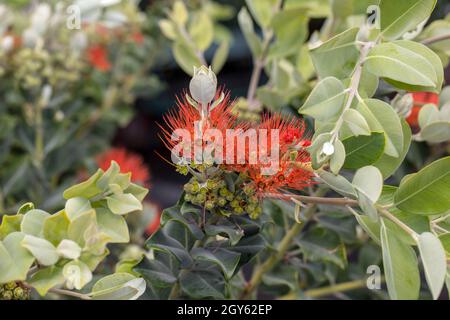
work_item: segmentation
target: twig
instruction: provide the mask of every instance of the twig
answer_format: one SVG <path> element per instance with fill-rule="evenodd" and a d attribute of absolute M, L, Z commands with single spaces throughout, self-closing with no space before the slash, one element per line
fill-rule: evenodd
<path fill-rule="evenodd" d="M 293 239 L 297 235 L 302 231 L 306 223 L 301 224 L 295 223 L 288 231 L 283 238 L 277 247 L 277 250 L 271 254 L 271 255 L 265 262 L 255 268 L 252 277 L 245 288 L 240 298 L 241 299 L 248 299 L 261 282 L 262 278 L 265 273 L 270 271 L 278 262 L 282 260 L 290 246 Z M 305 218 L 310 219 L 316 211 L 316 205 L 312 204 L 305 212 Z M 316 196 L 320 197 L 326 193 L 326 189 L 320 189 L 316 192 Z"/>
<path fill-rule="evenodd" d="M 264 196 L 271 198 L 280 198 L 284 199 L 289 200 L 293 198 L 302 202 L 307 203 L 319 204 L 332 205 L 347 206 L 351 206 L 353 207 L 358 206 L 358 202 L 355 200 L 344 198 L 328 198 L 311 196 L 293 195 L 281 195 L 269 193 Z"/>
<path fill-rule="evenodd" d="M 320 288 L 316 288 L 304 291 L 304 295 L 309 298 L 318 298 L 335 294 L 353 290 L 367 288 L 367 279 L 361 279 L 342 283 Z M 280 300 L 293 300 L 297 298 L 296 292 L 291 292 L 284 296 L 280 297 Z M 384 278 L 381 278 L 381 282 L 384 282 Z"/>
<path fill-rule="evenodd" d="M 439 35 L 422 40 L 421 43 L 425 45 L 429 45 L 434 43 L 443 41 L 448 40 L 450 40 L 450 34 L 442 34 L 444 35 Z"/>
<path fill-rule="evenodd" d="M 63 289 L 53 288 L 51 289 L 49 289 L 48 292 L 57 294 L 62 295 L 69 296 L 84 300 L 92 300 L 92 298 L 88 295 L 76 292 Z M 29 285 L 28 283 L 22 282 L 22 285 L 27 288 L 30 289 L 34 289 L 33 286 Z"/>

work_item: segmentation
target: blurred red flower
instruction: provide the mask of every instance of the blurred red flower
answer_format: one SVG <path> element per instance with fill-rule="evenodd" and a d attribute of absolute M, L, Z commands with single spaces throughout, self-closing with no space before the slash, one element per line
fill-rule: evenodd
<path fill-rule="evenodd" d="M 134 42 L 139 45 L 142 45 L 144 42 L 144 36 L 141 32 L 137 31 L 136 31 L 132 33 L 131 37 Z"/>
<path fill-rule="evenodd" d="M 107 170 L 113 160 L 117 162 L 121 169 L 123 173 L 131 172 L 131 178 L 132 182 L 137 183 L 144 186 L 148 185 L 150 174 L 148 169 L 144 162 L 143 158 L 139 155 L 135 153 L 129 151 L 123 148 L 112 148 L 99 156 L 97 159 L 98 166 L 103 170 Z"/>
<path fill-rule="evenodd" d="M 311 144 L 308 133 L 306 131 L 306 126 L 303 120 L 299 118 L 284 116 L 280 114 L 264 115 L 256 131 L 258 135 L 262 132 L 260 129 L 266 129 L 268 134 L 267 141 L 267 152 L 270 158 L 271 142 L 272 144 L 271 134 L 277 130 L 279 137 L 278 141 L 279 147 L 278 161 L 274 163 L 278 166 L 278 170 L 275 174 L 265 175 L 260 169 L 265 166 L 260 163 L 251 165 L 249 161 L 241 165 L 236 165 L 232 166 L 233 170 L 242 173 L 250 179 L 257 194 L 261 198 L 270 193 L 273 196 L 280 196 L 285 193 L 290 189 L 300 190 L 315 183 L 311 179 L 315 176 L 310 169 L 310 158 L 309 154 L 305 148 Z M 250 155 L 247 149 L 247 157 Z"/>
<path fill-rule="evenodd" d="M 412 93 L 414 103 L 410 113 L 406 120 L 408 123 L 413 129 L 418 128 L 418 117 L 421 107 L 426 104 L 431 103 L 437 105 L 439 104 L 439 95 L 435 93 L 429 92 L 414 92 L 416 93 Z"/>
<path fill-rule="evenodd" d="M 108 53 L 105 47 L 100 45 L 95 45 L 88 48 L 87 55 L 88 60 L 90 64 L 100 71 L 105 72 L 111 69 L 111 64 L 108 58 Z"/>

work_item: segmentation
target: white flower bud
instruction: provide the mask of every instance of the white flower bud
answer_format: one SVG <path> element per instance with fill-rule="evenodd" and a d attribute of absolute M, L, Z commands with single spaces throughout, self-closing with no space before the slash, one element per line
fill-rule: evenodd
<path fill-rule="evenodd" d="M 413 96 L 410 92 L 406 94 L 402 95 L 399 94 L 395 96 L 391 103 L 391 104 L 396 112 L 403 117 L 408 117 L 411 112 L 414 102 Z"/>
<path fill-rule="evenodd" d="M 327 156 L 334 154 L 335 149 L 332 143 L 331 142 L 327 142 L 323 144 L 321 153 Z"/>
<path fill-rule="evenodd" d="M 1 39 L 1 43 L 0 45 L 2 50 L 7 53 L 11 51 L 13 49 L 14 45 L 14 38 L 11 36 L 6 36 Z"/>
<path fill-rule="evenodd" d="M 194 100 L 202 104 L 207 104 L 215 97 L 217 86 L 217 80 L 216 76 L 212 70 L 211 71 L 211 67 L 207 68 L 204 65 L 199 68 L 194 67 L 194 73 L 193 77 L 190 82 L 190 93 Z"/>

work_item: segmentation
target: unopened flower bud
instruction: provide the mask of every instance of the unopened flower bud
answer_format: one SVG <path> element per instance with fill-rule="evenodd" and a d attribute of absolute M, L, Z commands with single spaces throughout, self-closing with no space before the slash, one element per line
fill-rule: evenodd
<path fill-rule="evenodd" d="M 14 45 L 14 38 L 11 36 L 6 36 L 2 39 L 1 40 L 1 44 L 0 44 L 2 51 L 6 52 L 7 53 L 11 51 L 13 49 Z"/>
<path fill-rule="evenodd" d="M 217 79 L 215 74 L 211 69 L 211 67 L 207 68 L 204 65 L 199 68 L 194 67 L 194 74 L 190 82 L 190 93 L 194 100 L 202 104 L 207 104 L 215 97 L 217 86 Z"/>
<path fill-rule="evenodd" d="M 324 142 L 321 153 L 327 156 L 329 156 L 333 154 L 335 150 L 333 144 L 330 142 L 326 142 L 325 144 Z"/>
<path fill-rule="evenodd" d="M 401 95 L 399 94 L 395 96 L 391 103 L 393 107 L 399 115 L 404 116 L 402 117 L 407 117 L 410 113 L 414 103 L 413 95 L 410 93 L 406 93 L 408 94 Z"/>

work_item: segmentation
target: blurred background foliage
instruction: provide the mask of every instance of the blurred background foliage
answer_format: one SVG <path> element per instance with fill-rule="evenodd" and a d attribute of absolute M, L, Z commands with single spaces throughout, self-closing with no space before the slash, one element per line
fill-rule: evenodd
<path fill-rule="evenodd" d="M 211 64 L 220 81 L 236 100 L 236 107 L 241 115 L 251 120 L 263 110 L 293 113 L 301 106 L 318 80 L 308 50 L 366 19 L 366 8 L 375 1 L 285 0 L 273 18 L 242 0 L 185 0 L 183 6 L 173 0 L 155 0 L 129 1 L 104 7 L 92 5 L 95 1 L 84 1 L 89 12 L 81 30 L 70 36 L 58 16 L 58 1 L 40 1 L 50 5 L 40 12 L 26 0 L 14 0 L 0 14 L 0 34 L 11 36 L 13 43 L 0 53 L 0 213 L 13 212 L 24 202 L 31 201 L 38 207 L 49 210 L 62 204 L 61 191 L 98 167 L 98 156 L 112 145 L 126 148 L 140 154 L 151 171 L 150 216 L 130 219 L 133 244 L 112 253 L 126 260 L 139 256 L 142 236 L 161 208 L 174 205 L 179 198 L 187 178 L 177 174 L 170 165 L 160 159 L 155 152 L 168 155 L 158 137 L 159 127 L 154 123 L 162 121 L 162 114 L 174 106 L 174 96 L 183 96 L 192 71 L 190 66 L 204 63 Z M 303 297 L 372 298 L 388 298 L 385 290 L 367 290 L 365 281 L 367 266 L 381 264 L 381 253 L 377 245 L 364 233 L 350 213 L 328 206 L 319 206 L 320 211 L 295 240 L 295 247 L 273 271 L 264 275 L 259 295 L 264 298 L 280 297 L 293 298 L 289 293 L 301 290 Z M 266 248 L 256 259 L 256 263 L 276 249 L 272 244 L 277 244 L 294 220 L 294 206 L 280 201 L 266 201 L 264 209 L 267 222 L 262 225 Z M 388 183 L 397 184 L 401 177 L 448 153 L 448 144 L 429 145 L 424 142 L 413 142 L 405 162 Z M 450 19 L 443 20 L 450 11 L 448 1 L 438 1 L 435 11 L 419 39 L 450 32 Z M 253 268 L 249 263 L 240 277 L 234 279 L 233 296 L 241 296 L 243 278 Z M 349 286 L 341 292 L 322 292 L 314 288 L 345 282 Z M 450 48 L 441 43 L 433 47 L 447 66 Z M 385 83 L 381 83 L 376 95 L 391 96 L 394 91 Z M 42 25 L 42 18 L 47 12 L 53 23 Z"/>

